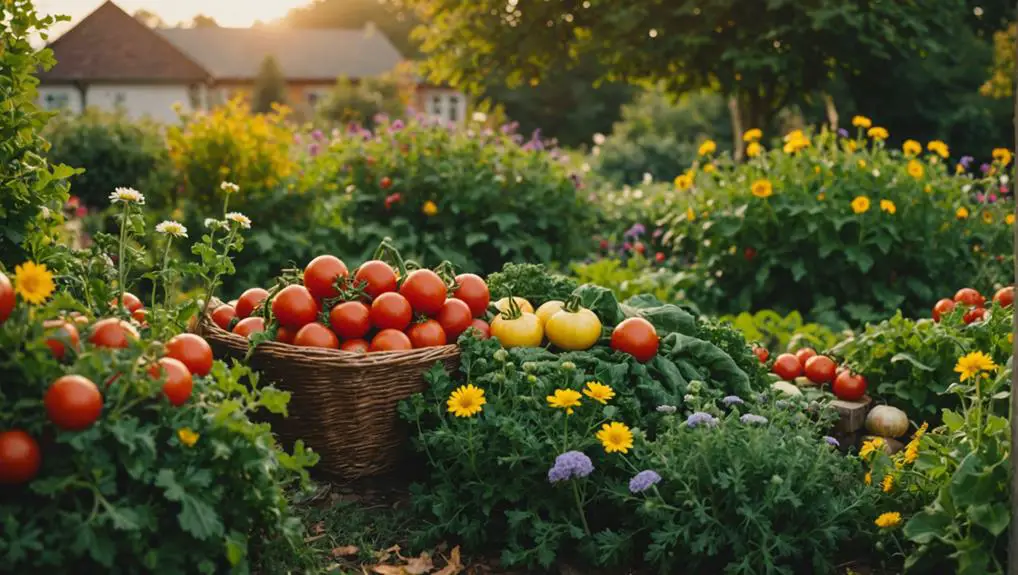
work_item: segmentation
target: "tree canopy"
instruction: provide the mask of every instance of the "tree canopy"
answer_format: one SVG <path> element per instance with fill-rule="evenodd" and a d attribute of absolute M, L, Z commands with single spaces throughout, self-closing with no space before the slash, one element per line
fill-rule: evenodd
<path fill-rule="evenodd" d="M 406 58 L 415 58 L 418 53 L 417 45 L 411 38 L 411 32 L 419 23 L 412 11 L 402 9 L 391 3 L 380 0 L 315 0 L 307 6 L 291 9 L 283 20 L 283 24 L 297 28 L 362 28 L 369 22 L 374 23 L 389 39 Z"/>
<path fill-rule="evenodd" d="M 286 86 L 285 79 L 276 59 L 269 55 L 262 62 L 255 84 L 252 106 L 252 110 L 257 113 L 268 113 L 274 103 L 284 104 L 286 100 Z"/>

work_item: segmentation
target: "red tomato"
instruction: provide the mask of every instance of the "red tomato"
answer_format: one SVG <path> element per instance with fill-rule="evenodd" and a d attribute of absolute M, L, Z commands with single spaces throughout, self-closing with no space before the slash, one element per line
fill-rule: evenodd
<path fill-rule="evenodd" d="M 808 359 L 805 364 L 805 374 L 808 379 L 815 383 L 828 383 L 834 380 L 836 373 L 836 365 L 834 361 L 826 356 L 818 355 Z"/>
<path fill-rule="evenodd" d="M 235 308 L 228 304 L 222 304 L 213 311 L 211 316 L 214 323 L 223 330 L 230 330 L 230 323 L 237 317 Z"/>
<path fill-rule="evenodd" d="M 440 276 L 431 270 L 419 269 L 409 273 L 403 282 L 399 291 L 410 303 L 414 311 L 428 316 L 433 317 L 440 311 L 446 300 L 447 288 Z"/>
<path fill-rule="evenodd" d="M 233 333 L 248 338 L 255 333 L 263 332 L 265 328 L 264 318 L 260 317 L 250 317 L 243 319 L 234 326 Z"/>
<path fill-rule="evenodd" d="M 275 341 L 283 343 L 292 344 L 298 330 L 281 325 L 277 327 Z"/>
<path fill-rule="evenodd" d="M 148 315 L 148 311 L 144 309 L 139 309 L 131 312 L 131 316 L 133 320 L 139 324 L 145 324 Z"/>
<path fill-rule="evenodd" d="M 446 345 L 447 341 L 447 336 L 441 325 L 438 321 L 429 319 L 423 322 L 414 324 L 409 327 L 406 332 L 414 348 L 434 347 L 439 346 Z"/>
<path fill-rule="evenodd" d="M 49 387 L 44 398 L 44 404 L 50 420 L 59 428 L 71 431 L 78 431 L 88 428 L 99 418 L 103 407 L 103 397 L 93 382 L 86 378 L 79 375 L 65 375 L 55 380 Z"/>
<path fill-rule="evenodd" d="M 370 260 L 362 264 L 357 270 L 354 275 L 354 283 L 357 287 L 363 285 L 364 292 L 373 299 L 384 293 L 397 291 L 397 277 L 395 271 L 385 262 L 378 260 Z"/>
<path fill-rule="evenodd" d="M 775 361 L 772 367 L 773 372 L 786 381 L 792 381 L 803 374 L 803 368 L 797 357 L 791 354 L 786 353 L 778 356 Z"/>
<path fill-rule="evenodd" d="M 471 326 L 473 319 L 473 315 L 471 309 L 467 303 L 458 299 L 448 299 L 439 312 L 436 318 L 447 336 L 448 341 L 455 342 L 464 331 Z"/>
<path fill-rule="evenodd" d="M 490 328 L 489 324 L 485 321 L 481 319 L 474 319 L 471 324 L 469 329 L 473 329 L 477 332 L 476 337 L 479 339 L 490 339 Z"/>
<path fill-rule="evenodd" d="M 98 347 L 113 348 L 126 348 L 129 344 L 129 338 L 137 340 L 139 336 L 138 332 L 131 324 L 126 321 L 113 318 L 108 318 L 96 322 L 93 326 L 89 338 L 89 342 Z"/>
<path fill-rule="evenodd" d="M 955 307 L 955 303 L 952 299 L 943 298 L 934 305 L 932 312 L 933 321 L 939 322 L 942 316 L 952 311 Z"/>
<path fill-rule="evenodd" d="M 1008 307 L 1012 305 L 1015 297 L 1015 287 L 1011 286 L 1007 286 L 1000 289 L 996 292 L 992 300 L 997 303 L 1002 307 Z"/>
<path fill-rule="evenodd" d="M 234 307 L 237 317 L 243 319 L 249 317 L 265 300 L 269 296 L 268 291 L 262 288 L 250 288 L 241 295 Z"/>
<path fill-rule="evenodd" d="M 979 321 L 983 321 L 986 316 L 986 312 L 985 308 L 980 307 L 976 307 L 969 310 L 964 314 L 963 319 L 965 324 L 970 324 Z"/>
<path fill-rule="evenodd" d="M 338 337 L 329 328 L 322 324 L 315 322 L 303 326 L 296 334 L 293 341 L 294 345 L 305 347 L 313 347 L 334 349 L 338 349 L 340 344 Z"/>
<path fill-rule="evenodd" d="M 50 349 L 53 356 L 60 362 L 64 359 L 66 350 L 65 346 L 69 344 L 72 349 L 78 350 L 80 340 L 78 331 L 73 323 L 61 320 L 44 321 L 44 326 L 47 330 L 47 335 L 46 344 Z"/>
<path fill-rule="evenodd" d="M 273 315 L 280 324 L 290 327 L 300 328 L 315 321 L 320 311 L 318 304 L 310 292 L 306 287 L 298 285 L 289 285 L 284 288 L 273 297 L 271 307 Z"/>
<path fill-rule="evenodd" d="M 123 299 L 124 306 L 128 311 L 132 313 L 143 308 L 143 304 L 138 297 L 129 292 L 124 292 Z M 119 293 L 115 298 L 111 300 L 109 304 L 111 308 L 116 309 L 121 306 Z"/>
<path fill-rule="evenodd" d="M 848 401 L 856 401 L 860 399 L 864 396 L 867 385 L 866 380 L 863 376 L 847 370 L 843 370 L 837 376 L 834 381 L 833 388 L 833 393 L 840 399 Z"/>
<path fill-rule="evenodd" d="M 807 348 L 802 348 L 795 352 L 794 356 L 799 360 L 800 364 L 804 366 L 809 359 L 816 356 L 817 352 L 812 348 L 806 347 Z"/>
<path fill-rule="evenodd" d="M 402 331 L 410 324 L 413 314 L 412 306 L 404 296 L 394 292 L 386 292 L 378 296 L 373 302 L 370 309 L 370 318 L 373 325 L 380 329 L 391 329 Z"/>
<path fill-rule="evenodd" d="M 486 313 L 490 300 L 490 292 L 484 280 L 480 277 L 474 274 L 465 273 L 457 275 L 455 279 L 457 285 L 452 297 L 463 301 L 468 305 L 473 317 L 481 317 Z"/>
<path fill-rule="evenodd" d="M 357 339 L 362 338 L 367 334 L 371 327 L 370 309 L 364 303 L 353 301 L 338 304 L 330 311 L 329 321 L 336 334 L 343 339 Z"/>
<path fill-rule="evenodd" d="M 761 346 L 757 346 L 753 348 L 753 352 L 761 363 L 766 363 L 769 358 L 769 350 L 766 348 Z"/>
<path fill-rule="evenodd" d="M 393 329 L 384 329 L 375 335 L 370 344 L 369 352 L 396 351 L 407 351 L 414 348 L 408 336 L 401 331 Z"/>
<path fill-rule="evenodd" d="M 612 332 L 611 341 L 611 348 L 618 351 L 622 351 L 630 354 L 640 362 L 646 362 L 656 356 L 659 345 L 659 340 L 654 326 L 644 318 L 628 318 L 617 325 Z"/>
<path fill-rule="evenodd" d="M 985 303 L 985 299 L 977 290 L 970 288 L 961 288 L 955 295 L 953 300 L 957 303 L 962 303 L 969 306 L 980 307 Z"/>
<path fill-rule="evenodd" d="M 9 317 L 15 306 L 16 298 L 12 283 L 8 277 L 0 271 L 0 323 L 3 323 Z"/>
<path fill-rule="evenodd" d="M 176 359 L 182 362 L 193 375 L 204 376 L 208 374 L 212 367 L 213 361 L 213 352 L 206 340 L 200 336 L 190 333 L 182 333 L 168 340 L 166 347 L 166 356 Z"/>
<path fill-rule="evenodd" d="M 392 184 L 392 181 L 390 177 L 386 176 L 380 179 L 380 187 L 384 190 L 386 190 L 390 188 Z"/>
<path fill-rule="evenodd" d="M 321 255 L 312 260 L 305 268 L 303 276 L 303 284 L 314 297 L 320 299 L 336 297 L 340 294 L 336 288 L 336 281 L 340 278 L 346 278 L 349 274 L 348 268 L 343 261 L 333 255 Z"/>
<path fill-rule="evenodd" d="M 37 474 L 41 465 L 41 453 L 37 442 L 25 431 L 18 429 L 14 429 L 0 433 L 0 484 L 7 485 L 14 485 L 31 481 Z"/>
<path fill-rule="evenodd" d="M 193 389 L 193 382 L 192 375 L 185 364 L 178 360 L 170 357 L 163 357 L 150 367 L 149 374 L 153 379 L 163 381 L 163 392 L 173 406 L 182 406 L 189 398 Z"/>
<path fill-rule="evenodd" d="M 368 353 L 370 346 L 369 342 L 363 339 L 351 339 L 341 343 L 340 350 L 347 351 L 354 353 Z"/>

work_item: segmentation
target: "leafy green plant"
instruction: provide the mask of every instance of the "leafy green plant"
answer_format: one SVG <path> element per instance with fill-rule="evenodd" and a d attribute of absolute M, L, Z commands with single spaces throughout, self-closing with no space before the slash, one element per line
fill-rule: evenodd
<path fill-rule="evenodd" d="M 838 334 L 822 324 L 806 323 L 798 312 L 794 311 L 783 317 L 773 310 L 762 310 L 755 313 L 743 312 L 735 316 L 723 316 L 721 320 L 729 322 L 738 330 L 743 333 L 747 340 L 761 345 L 774 352 L 794 351 L 803 347 L 811 347 L 822 352 L 834 346 L 839 340 Z"/>
<path fill-rule="evenodd" d="M 549 272 L 543 264 L 526 264 L 506 263 L 500 271 L 490 274 L 487 278 L 487 284 L 493 298 L 508 297 L 510 293 L 515 297 L 523 297 L 536 306 L 550 300 L 558 300 L 565 301 L 579 285 L 577 281 L 569 277 Z"/>
<path fill-rule="evenodd" d="M 572 264 L 572 271 L 580 283 L 591 283 L 611 289 L 620 300 L 640 294 L 650 294 L 662 301 L 671 302 L 683 299 L 684 289 L 695 278 L 681 272 L 676 272 L 664 267 L 655 267 L 645 258 L 638 256 L 625 260 L 606 258 L 589 263 Z"/>
<path fill-rule="evenodd" d="M 363 78 L 356 81 L 346 77 L 340 77 L 325 99 L 319 103 L 316 109 L 318 117 L 329 124 L 345 126 L 352 121 L 371 129 L 374 127 L 376 115 L 381 114 L 387 117 L 402 117 L 405 113 L 411 84 L 405 74 L 394 72 L 378 77 Z"/>

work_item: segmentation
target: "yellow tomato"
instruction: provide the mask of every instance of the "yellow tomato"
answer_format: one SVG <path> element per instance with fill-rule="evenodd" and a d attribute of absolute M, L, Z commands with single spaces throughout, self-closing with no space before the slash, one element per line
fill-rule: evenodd
<path fill-rule="evenodd" d="M 575 311 L 564 309 L 552 315 L 545 325 L 545 332 L 549 341 L 558 348 L 569 351 L 580 351 L 590 349 L 602 335 L 602 324 L 596 315 L 588 309 L 580 308 Z"/>
<path fill-rule="evenodd" d="M 543 328 L 547 323 L 547 321 L 554 315 L 563 309 L 565 303 L 558 300 L 550 300 L 538 307 L 535 313 L 540 321 Z"/>
<path fill-rule="evenodd" d="M 496 316 L 490 325 L 491 335 L 496 338 L 505 348 L 522 347 L 537 347 L 541 345 L 544 333 L 539 320 L 535 313 L 525 312 L 515 319 L 507 319 L 501 315 Z"/>
<path fill-rule="evenodd" d="M 534 314 L 534 309 L 531 303 L 522 297 L 514 297 L 514 299 L 521 312 Z M 509 300 L 507 297 L 500 299 L 495 303 L 495 307 L 501 312 L 506 312 L 509 308 Z"/>

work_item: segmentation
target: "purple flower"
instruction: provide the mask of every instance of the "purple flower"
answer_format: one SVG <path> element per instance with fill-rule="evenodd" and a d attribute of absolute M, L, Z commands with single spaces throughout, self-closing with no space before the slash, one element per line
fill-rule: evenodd
<path fill-rule="evenodd" d="M 995 194 L 991 193 L 987 198 L 988 202 L 993 203 L 997 202 L 998 196 Z"/>
<path fill-rule="evenodd" d="M 729 406 L 737 404 L 744 404 L 744 401 L 739 397 L 735 395 L 730 395 L 723 398 L 722 401 L 726 406 Z"/>
<path fill-rule="evenodd" d="M 594 469 L 592 462 L 588 456 L 578 451 L 568 451 L 556 457 L 554 465 L 549 469 L 548 474 L 549 482 L 553 483 L 574 478 L 580 478 L 587 477 Z"/>
<path fill-rule="evenodd" d="M 980 203 L 985 203 L 985 198 L 984 194 L 980 192 L 976 194 L 976 201 Z"/>
<path fill-rule="evenodd" d="M 656 472 L 652 470 L 645 470 L 636 474 L 629 482 L 629 490 L 634 494 L 641 493 L 661 481 L 661 476 Z"/>
<path fill-rule="evenodd" d="M 635 224 L 624 233 L 624 237 L 631 238 L 637 238 L 641 236 L 646 232 L 646 227 L 642 224 L 638 223 Z"/>
<path fill-rule="evenodd" d="M 401 130 L 404 126 L 404 122 L 400 119 L 396 119 L 391 125 L 389 129 L 390 132 L 395 132 Z"/>
<path fill-rule="evenodd" d="M 980 171 L 984 174 L 988 173 L 990 168 L 989 164 L 983 163 L 980 167 Z"/>
<path fill-rule="evenodd" d="M 966 169 L 969 168 L 974 159 L 972 156 L 964 156 L 960 159 L 959 163 Z"/>
<path fill-rule="evenodd" d="M 740 416 L 740 421 L 744 424 L 758 424 L 762 425 L 768 423 L 768 418 L 754 414 L 748 413 Z"/>
<path fill-rule="evenodd" d="M 627 252 L 632 250 L 632 244 L 628 242 L 624 242 L 622 246 L 622 248 L 623 252 Z"/>
<path fill-rule="evenodd" d="M 302 140 L 301 136 L 299 133 L 295 133 L 293 137 L 294 143 L 298 145 L 301 144 Z"/>
<path fill-rule="evenodd" d="M 311 138 L 316 141 L 322 141 L 324 137 L 324 136 L 323 132 L 319 129 L 315 129 L 311 134 Z"/>
<path fill-rule="evenodd" d="M 320 145 L 316 142 L 312 142 L 308 147 L 308 154 L 313 157 L 317 156 L 320 151 Z"/>
<path fill-rule="evenodd" d="M 700 426 L 712 427 L 716 426 L 718 422 L 717 418 L 706 412 L 695 412 L 688 417 L 685 423 L 687 427 L 694 428 Z"/>
<path fill-rule="evenodd" d="M 663 235 L 664 231 L 663 228 L 656 228 L 652 235 L 654 239 L 658 238 Z"/>
<path fill-rule="evenodd" d="M 839 128 L 837 131 L 838 135 L 844 138 L 850 137 L 849 136 L 849 132 L 844 128 Z"/>
<path fill-rule="evenodd" d="M 836 447 L 840 447 L 840 442 L 835 438 L 831 436 L 824 436 L 823 438 L 826 443 L 831 446 Z"/>

